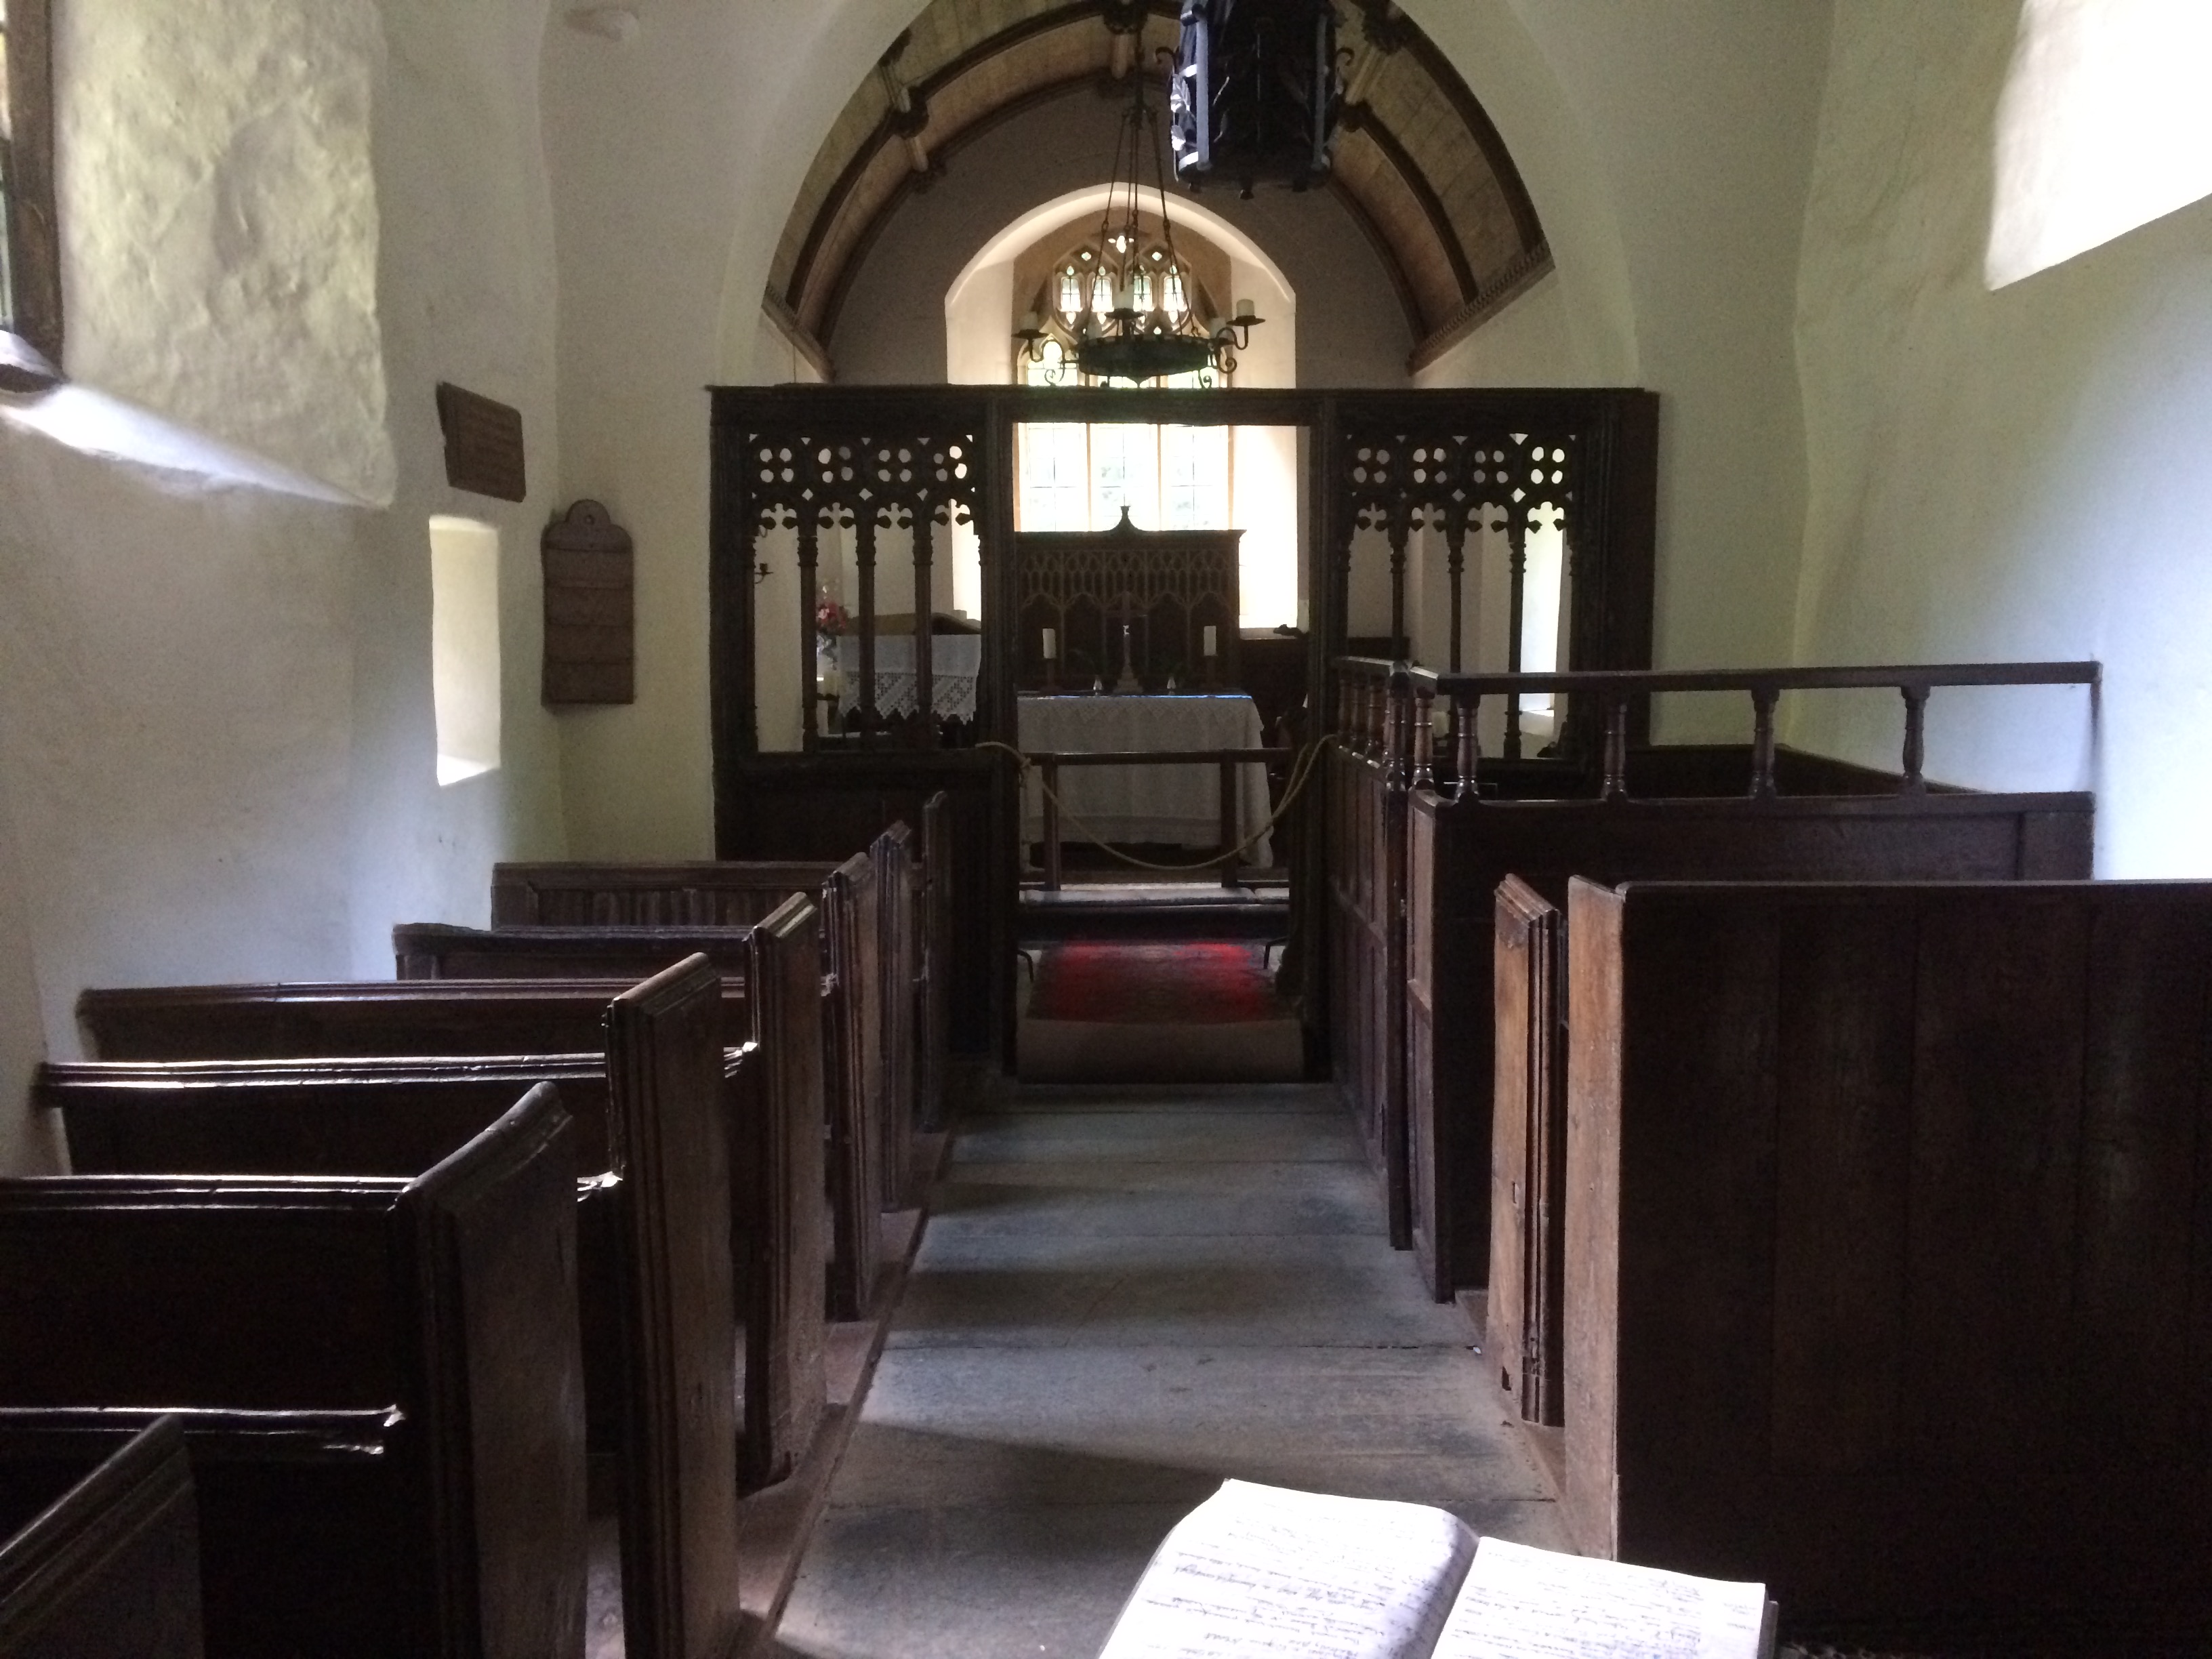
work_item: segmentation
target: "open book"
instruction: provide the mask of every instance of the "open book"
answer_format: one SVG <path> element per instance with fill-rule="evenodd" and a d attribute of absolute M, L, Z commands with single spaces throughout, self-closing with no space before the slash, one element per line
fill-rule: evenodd
<path fill-rule="evenodd" d="M 1099 1659 L 1771 1659 L 1773 1618 L 1761 1584 L 1729 1583 L 1480 1539 L 1449 1512 L 1423 1505 L 1327 1496 L 1230 1480 L 1169 1534 L 1122 1611 Z"/>

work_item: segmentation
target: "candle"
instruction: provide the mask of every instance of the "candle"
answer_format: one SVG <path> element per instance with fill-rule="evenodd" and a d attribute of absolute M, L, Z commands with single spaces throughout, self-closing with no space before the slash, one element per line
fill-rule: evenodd
<path fill-rule="evenodd" d="M 1048 661 L 1056 659 L 1057 647 L 1055 630 L 1047 626 L 1042 631 L 1042 659 Z"/>
<path fill-rule="evenodd" d="M 1032 333 L 1040 331 L 1042 320 L 1039 313 L 1034 311 L 1024 312 L 1023 318 L 1023 331 Z"/>
<path fill-rule="evenodd" d="M 1256 316 L 1255 303 L 1249 299 L 1240 299 L 1235 302 L 1235 314 L 1237 320 L 1242 322 L 1254 319 Z"/>
<path fill-rule="evenodd" d="M 1217 632 L 1215 625 L 1204 625 L 1202 654 L 1208 659 L 1217 654 Z"/>

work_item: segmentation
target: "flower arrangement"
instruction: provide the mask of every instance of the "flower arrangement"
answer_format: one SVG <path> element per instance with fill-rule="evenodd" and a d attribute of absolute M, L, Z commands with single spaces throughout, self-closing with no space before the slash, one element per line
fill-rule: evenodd
<path fill-rule="evenodd" d="M 815 624 L 818 637 L 825 641 L 841 636 L 848 630 L 850 622 L 849 615 L 843 605 L 835 599 L 825 595 L 817 603 L 815 611 Z"/>

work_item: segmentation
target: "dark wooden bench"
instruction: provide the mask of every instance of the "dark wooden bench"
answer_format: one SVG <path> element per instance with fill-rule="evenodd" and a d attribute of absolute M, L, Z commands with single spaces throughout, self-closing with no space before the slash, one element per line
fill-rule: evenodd
<path fill-rule="evenodd" d="M 157 1419 L 81 1475 L 69 1461 L 30 1464 L 0 1455 L 0 1653 L 24 1659 L 201 1659 L 203 1641 L 198 1513 L 181 1422 L 173 1415 Z"/>
<path fill-rule="evenodd" d="M 1340 1069 L 1392 1193 L 1394 1233 L 1413 1247 L 1425 1279 L 1438 1299 L 1487 1286 L 1490 1271 L 1494 892 L 1516 875 L 1556 907 L 1571 878 L 1856 880 L 2077 878 L 2089 874 L 2094 800 L 2081 793 L 1985 793 L 1932 787 L 1919 771 L 1921 721 L 1931 690 L 1953 685 L 2094 683 L 2094 664 L 1997 664 L 1932 667 L 1446 677 L 1376 665 L 1346 676 L 1340 799 L 1332 802 L 1331 878 L 1338 886 L 1336 972 L 1359 976 L 1338 992 L 1335 1039 L 1349 1058 Z M 1773 710 L 1784 692 L 1854 685 L 1902 690 L 1908 726 L 1905 771 L 1893 779 L 1776 749 Z M 1474 745 L 1482 703 L 1514 690 L 1595 699 L 1606 711 L 1607 757 L 1584 775 L 1565 764 L 1500 767 L 1492 794 Z M 1750 697 L 1758 732 L 1750 747 L 1627 750 L 1630 704 L 1657 693 L 1719 690 Z M 1451 708 L 1457 751 L 1439 750 L 1429 736 L 1439 698 Z"/>
<path fill-rule="evenodd" d="M 858 858 L 830 872 L 822 889 L 822 939 L 808 965 L 830 968 L 814 980 L 820 1058 L 815 1068 L 829 1133 L 828 1195 L 833 1223 L 827 1285 L 829 1310 L 839 1318 L 859 1318 L 872 1302 L 884 1266 L 880 1246 L 885 1168 L 896 1159 L 884 1074 L 874 907 L 878 866 Z M 416 983 L 515 979 L 537 983 L 632 973 L 696 951 L 722 969 L 732 999 L 744 996 L 756 928 L 750 926 L 612 924 L 599 927 L 526 925 L 476 929 L 439 924 L 405 924 L 393 928 L 394 957 L 404 981 Z M 804 897 L 787 897 L 776 909 L 808 902 Z"/>
<path fill-rule="evenodd" d="M 721 977 L 704 959 L 692 958 L 615 996 L 604 1010 L 605 1053 L 480 1060 L 358 1059 L 319 1061 L 117 1062 L 45 1068 L 33 1099 L 62 1112 L 76 1169 L 118 1172 L 390 1173 L 470 1134 L 521 1079 L 547 1077 L 586 1102 L 595 1138 L 577 1138 L 581 1309 L 592 1445 L 615 1456 L 623 1528 L 626 1642 L 635 1653 L 710 1651 L 738 1627 L 734 1586 L 726 1566 L 735 1543 L 735 1486 L 710 1471 L 742 1468 L 756 1485 L 781 1474 L 804 1449 L 819 1407 L 793 1423 L 787 1401 L 794 1367 L 771 1349 L 778 1328 L 747 1308 L 763 1293 L 732 1265 L 769 1258 L 749 1239 L 758 1221 L 733 1201 L 728 1135 L 763 1109 L 766 1056 L 757 1044 L 725 1054 Z M 747 1343 L 743 1438 L 732 1386 L 741 1316 Z"/>
<path fill-rule="evenodd" d="M 2212 1638 L 2212 884 L 1576 884 L 1568 902 L 1571 1048 L 1565 1223 L 1565 1512 L 1585 1552 L 1767 1583 L 1801 1632 L 1917 1650 L 2046 1651 L 2069 1636 L 2082 1652 L 2205 1652 Z"/>
<path fill-rule="evenodd" d="M 327 1584 L 289 1590 L 285 1605 L 306 1623 L 286 1651 L 525 1656 L 580 1650 L 585 1629 L 585 1444 L 577 1324 L 571 1126 L 552 1088 L 542 1085 L 454 1153 L 413 1177 L 78 1176 L 0 1180 L 0 1406 L 48 1412 L 93 1407 L 147 1413 L 181 1406 L 229 1412 L 368 1413 L 390 1425 L 374 1473 L 350 1488 L 356 1507 L 320 1514 Z"/>

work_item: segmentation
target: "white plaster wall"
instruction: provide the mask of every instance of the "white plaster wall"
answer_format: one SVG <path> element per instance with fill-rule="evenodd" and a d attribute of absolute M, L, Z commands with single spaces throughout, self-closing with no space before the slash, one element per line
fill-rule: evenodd
<path fill-rule="evenodd" d="M 373 12 L 301 10 L 316 29 L 304 63 L 284 62 L 290 21 L 268 36 L 261 8 L 198 7 L 190 76 L 138 82 L 111 61 L 78 78 L 83 42 L 161 44 L 152 22 L 134 35 L 112 7 L 67 7 L 58 91 L 66 204 L 104 196 L 148 208 L 173 180 L 179 134 L 221 167 L 197 184 L 262 228 L 232 264 L 150 256 L 168 242 L 64 222 L 70 313 L 70 365 L 80 379 L 108 374 L 163 410 L 135 412 L 95 383 L 0 407 L 0 994 L 15 998 L 0 1021 L 0 1168 L 41 1162 L 43 1140 L 17 1117 L 18 1081 L 41 1054 L 76 1053 L 72 1004 L 85 984 L 390 974 L 389 928 L 403 919 L 482 920 L 493 860 L 562 851 L 556 727 L 538 705 L 538 535 L 556 498 L 550 226 L 537 117 L 544 0 L 461 7 L 385 0 Z M 388 507 L 372 507 L 216 441 L 220 436 L 329 475 L 362 404 L 356 356 L 331 352 L 321 264 L 291 222 L 301 159 L 271 91 L 294 77 L 335 145 L 365 88 L 373 198 L 376 422 L 391 460 Z M 502 768 L 447 791 L 436 785 L 431 695 L 428 518 L 443 511 L 488 519 L 501 531 Z M 532 492 L 519 505 L 464 496 L 446 486 L 432 387 L 443 377 L 514 403 L 524 413 Z M 149 318 L 191 323 L 191 360 L 146 362 L 141 337 Z M 181 218 L 208 209 L 190 190 L 174 204 Z"/>
<path fill-rule="evenodd" d="M 166 0 L 160 6 L 89 3 L 58 7 L 57 75 L 69 93 L 59 103 L 58 204 L 72 254 L 65 266 L 69 368 L 74 374 L 380 503 L 392 499 L 396 467 L 384 420 L 386 392 L 377 307 L 378 210 L 370 110 L 384 46 L 374 0 Z"/>
<path fill-rule="evenodd" d="M 2202 461 L 2202 435 L 2212 424 L 2212 204 L 2202 202 L 1993 294 L 1983 286 L 1996 113 L 2013 46 L 2014 9 L 1865 0 L 1838 10 L 1797 297 L 1811 484 L 1796 645 L 1801 659 L 1861 661 L 2100 658 L 2106 668 L 2094 744 L 2079 691 L 1937 693 L 1929 707 L 1929 769 L 1936 776 L 1980 786 L 2098 789 L 2098 873 L 2111 876 L 2212 874 L 2212 844 L 2203 828 L 2212 784 L 2212 661 L 2203 645 L 2212 594 L 2212 484 Z M 1784 711 L 1792 740 L 1856 760 L 1894 767 L 1901 720 L 1891 699 L 1802 699 Z"/>
<path fill-rule="evenodd" d="M 807 166 L 848 97 L 924 0 L 664 0 L 644 7 L 634 40 L 620 46 L 557 23 L 545 33 L 544 138 L 556 190 L 563 491 L 604 500 L 635 538 L 637 582 L 637 702 L 562 717 L 566 822 L 577 856 L 697 857 L 712 852 L 711 762 L 708 700 L 708 385 L 781 379 L 775 364 L 757 362 L 759 308 L 774 249 Z"/>
<path fill-rule="evenodd" d="M 1784 660 L 1790 653 L 1804 501 L 1803 416 L 1793 352 L 1794 292 L 1832 11 L 1826 0 L 1672 0 L 1663 7 L 1595 0 L 1407 0 L 1406 9 L 1451 59 L 1497 125 L 1527 182 L 1552 246 L 1571 365 L 1554 379 L 1650 386 L 1663 398 L 1656 659 L 1662 665 L 1729 665 Z M 1662 707 L 1661 731 L 1679 738 L 1732 732 L 1739 723 L 1724 709 Z M 1454 354 L 1469 383 L 1493 383 L 1483 364 L 1490 330 L 1522 331 L 1513 307 Z M 1541 368 L 1519 340 L 1496 353 L 1518 368 Z M 1449 384 L 1440 363 L 1423 384 Z"/>

